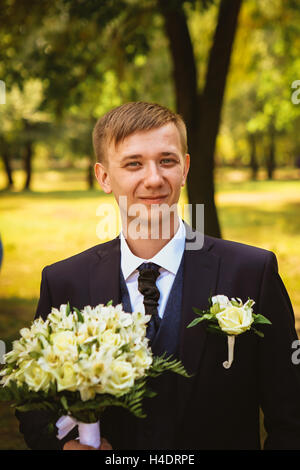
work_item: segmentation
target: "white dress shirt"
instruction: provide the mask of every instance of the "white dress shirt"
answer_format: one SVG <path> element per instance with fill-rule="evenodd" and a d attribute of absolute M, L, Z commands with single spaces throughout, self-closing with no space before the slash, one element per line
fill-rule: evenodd
<path fill-rule="evenodd" d="M 143 303 L 143 296 L 138 289 L 138 277 L 139 273 L 137 269 L 143 262 L 153 262 L 160 266 L 160 274 L 156 281 L 157 288 L 159 289 L 160 295 L 158 306 L 158 315 L 162 318 L 174 280 L 180 264 L 185 247 L 186 229 L 181 219 L 179 219 L 179 227 L 176 233 L 170 241 L 155 255 L 151 259 L 145 260 L 134 255 L 129 248 L 122 232 L 120 234 L 121 266 L 122 271 L 128 290 L 133 311 L 145 311 Z"/>

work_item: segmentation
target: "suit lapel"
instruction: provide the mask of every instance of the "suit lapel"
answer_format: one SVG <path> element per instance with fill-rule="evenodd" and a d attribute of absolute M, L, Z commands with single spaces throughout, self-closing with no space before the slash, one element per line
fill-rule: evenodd
<path fill-rule="evenodd" d="M 220 261 L 218 256 L 209 251 L 213 245 L 213 241 L 209 238 L 205 238 L 204 246 L 201 250 L 189 251 L 186 250 L 184 254 L 184 277 L 183 290 L 182 313 L 179 350 L 179 358 L 183 363 L 187 371 L 194 376 L 190 378 L 183 378 L 178 375 L 178 398 L 177 402 L 178 406 L 178 423 L 181 422 L 191 393 L 194 388 L 194 384 L 200 365 L 202 355 L 204 351 L 207 333 L 204 325 L 201 323 L 191 328 L 186 327 L 196 316 L 192 308 L 207 309 L 209 297 L 216 294 L 216 288 L 218 277 Z"/>
<path fill-rule="evenodd" d="M 114 305 L 120 303 L 120 240 L 117 238 L 101 245 L 100 245 L 94 256 L 94 259 L 89 268 L 89 280 L 90 298 L 91 306 L 95 306 L 99 304 L 105 304 L 112 299 Z"/>
<path fill-rule="evenodd" d="M 208 306 L 208 300 L 210 296 L 216 294 L 215 290 L 218 276 L 219 266 L 219 257 L 210 252 L 205 247 L 200 250 L 194 251 L 185 251 L 184 256 L 184 277 L 183 290 L 182 313 L 181 332 L 180 341 L 179 356 L 182 361 L 189 372 L 194 373 L 198 368 L 205 343 L 206 335 L 206 330 L 202 323 L 194 327 L 187 328 L 188 324 L 196 317 L 193 307 L 205 310 Z"/>

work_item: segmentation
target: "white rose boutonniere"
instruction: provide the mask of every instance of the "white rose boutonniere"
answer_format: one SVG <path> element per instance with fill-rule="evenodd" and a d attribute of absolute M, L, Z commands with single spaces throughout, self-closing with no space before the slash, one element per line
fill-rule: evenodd
<path fill-rule="evenodd" d="M 194 319 L 188 326 L 188 328 L 194 326 L 203 321 L 207 321 L 207 327 L 208 331 L 220 333 L 226 335 L 228 340 L 228 360 L 223 363 L 224 368 L 229 369 L 232 363 L 234 356 L 234 350 L 235 336 L 239 335 L 249 330 L 250 330 L 261 337 L 265 336 L 262 332 L 256 329 L 253 325 L 262 324 L 272 324 L 267 318 L 260 314 L 254 314 L 252 308 L 255 303 L 252 299 L 249 299 L 243 304 L 242 300 L 238 298 L 233 298 L 230 300 L 224 295 L 216 295 L 209 299 L 209 308 L 206 310 L 200 310 L 196 308 L 193 308 L 194 312 L 200 317 Z"/>

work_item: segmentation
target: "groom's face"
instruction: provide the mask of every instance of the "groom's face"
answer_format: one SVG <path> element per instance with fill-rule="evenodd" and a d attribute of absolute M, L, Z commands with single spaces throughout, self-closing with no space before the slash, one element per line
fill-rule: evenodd
<path fill-rule="evenodd" d="M 113 143 L 108 146 L 104 163 L 95 163 L 95 173 L 98 181 L 105 193 L 113 193 L 118 203 L 120 196 L 127 196 L 127 210 L 134 204 L 143 204 L 148 214 L 153 204 L 166 204 L 170 207 L 178 202 L 182 185 L 184 186 L 189 168 L 189 155 L 183 155 L 179 132 L 175 124 L 169 123 L 161 127 L 147 131 L 137 132 L 127 137 L 121 142 L 116 145 Z"/>

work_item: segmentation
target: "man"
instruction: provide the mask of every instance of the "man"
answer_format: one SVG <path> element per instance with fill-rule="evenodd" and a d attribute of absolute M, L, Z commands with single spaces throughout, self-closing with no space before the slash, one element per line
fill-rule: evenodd
<path fill-rule="evenodd" d="M 188 250 L 186 240 L 192 235 L 190 227 L 182 221 L 172 209 L 177 203 L 189 169 L 185 126 L 181 118 L 164 107 L 154 104 L 139 102 L 125 104 L 109 112 L 96 123 L 93 136 L 96 156 L 95 175 L 105 193 L 113 193 L 120 206 L 124 235 L 45 268 L 42 274 L 41 293 L 36 315 L 46 317 L 52 308 L 69 301 L 71 305 L 80 308 L 113 300 L 114 305 L 122 301 L 125 311 L 145 309 L 152 312 L 149 328 L 149 336 L 154 354 L 161 354 L 164 350 L 178 357 L 193 376 L 189 379 L 169 374 L 154 380 L 151 386 L 159 395 L 145 401 L 146 419 L 137 419 L 122 409 L 114 408 L 108 409 L 100 420 L 101 432 L 114 449 L 260 449 L 259 408 L 263 410 L 267 435 L 265 449 L 300 449 L 300 380 L 299 367 L 292 362 L 292 343 L 297 337 L 294 326 L 294 315 L 288 295 L 278 274 L 276 258 L 273 253 L 250 246 L 205 236 L 203 246 Z M 194 319 L 193 307 L 207 309 L 209 296 L 220 294 L 245 300 L 249 297 L 255 300 L 254 312 L 264 314 L 273 323 L 261 328 L 265 335 L 263 339 L 248 331 L 236 337 L 234 362 L 229 370 L 222 365 L 227 356 L 227 338 L 207 332 L 204 323 L 188 329 L 187 325 Z M 70 449 L 87 449 L 74 440 L 77 434 L 75 429 L 62 441 L 57 440 L 56 433 L 48 435 L 45 430 L 50 418 L 48 413 L 18 414 L 26 441 L 31 448 Z M 141 207 L 138 237 L 135 223 L 136 207 Z M 151 236 L 153 218 L 155 223 L 156 237 Z M 167 224 L 168 236 L 162 236 Z M 121 202 L 126 195 L 126 206 Z M 171 210 L 160 211 L 163 206 Z"/>

